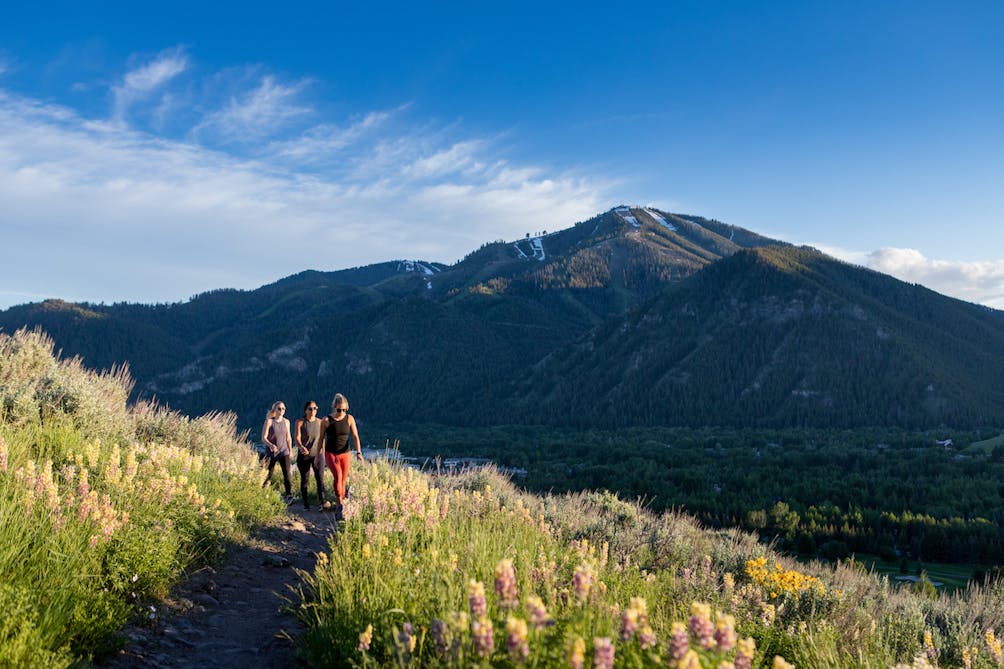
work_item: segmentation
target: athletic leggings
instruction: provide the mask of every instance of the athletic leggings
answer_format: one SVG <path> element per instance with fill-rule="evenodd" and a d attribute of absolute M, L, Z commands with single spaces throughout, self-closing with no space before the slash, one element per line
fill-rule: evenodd
<path fill-rule="evenodd" d="M 263 484 L 263 488 L 268 486 L 272 478 L 275 465 L 277 462 L 281 463 L 283 478 L 284 482 L 285 496 L 291 496 L 291 490 L 290 453 L 287 450 L 284 454 L 276 456 L 268 455 L 268 464 L 267 475 Z"/>
<path fill-rule="evenodd" d="M 312 469 L 316 483 L 319 504 L 323 505 L 325 500 L 323 476 L 324 466 L 324 457 L 320 455 L 310 458 L 300 455 L 297 461 L 297 466 L 300 476 L 300 488 L 302 500 L 305 507 L 308 507 L 308 492 L 309 473 Z"/>
<path fill-rule="evenodd" d="M 325 452 L 325 461 L 329 469 L 331 469 L 334 478 L 335 490 L 339 505 L 344 500 L 348 473 L 351 459 L 351 452 L 346 452 L 338 455 L 329 452 Z"/>

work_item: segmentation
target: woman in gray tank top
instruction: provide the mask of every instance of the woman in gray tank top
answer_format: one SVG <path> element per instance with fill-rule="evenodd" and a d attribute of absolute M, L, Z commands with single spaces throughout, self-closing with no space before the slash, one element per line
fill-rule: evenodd
<path fill-rule="evenodd" d="M 301 496 L 305 509 L 310 509 L 308 494 L 309 471 L 313 470 L 318 494 L 318 502 L 320 510 L 330 508 L 330 503 L 325 500 L 323 477 L 324 469 L 324 457 L 321 448 L 320 430 L 321 422 L 317 417 L 317 402 L 307 401 L 304 407 L 304 414 L 302 418 L 297 420 L 295 428 L 295 438 L 298 449 L 297 454 L 297 466 L 300 476 L 300 486 Z"/>
<path fill-rule="evenodd" d="M 285 493 L 285 500 L 287 504 L 292 502 L 290 469 L 291 451 L 291 439 L 289 421 L 283 416 L 286 408 L 283 402 L 277 401 L 273 405 L 263 426 L 262 437 L 268 452 L 268 466 L 267 475 L 263 484 L 263 488 L 268 486 L 271 480 L 276 463 L 281 463 Z"/>

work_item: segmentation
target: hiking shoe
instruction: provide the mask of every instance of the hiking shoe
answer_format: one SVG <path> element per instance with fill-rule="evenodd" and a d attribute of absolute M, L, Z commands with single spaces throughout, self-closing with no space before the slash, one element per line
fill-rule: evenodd
<path fill-rule="evenodd" d="M 319 510 L 323 511 L 330 510 L 332 504 L 328 501 L 324 501 Z"/>

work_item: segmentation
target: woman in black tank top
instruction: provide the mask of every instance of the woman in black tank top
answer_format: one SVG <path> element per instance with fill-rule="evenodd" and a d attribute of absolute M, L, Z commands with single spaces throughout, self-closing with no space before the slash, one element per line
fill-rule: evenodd
<path fill-rule="evenodd" d="M 321 448 L 321 425 L 322 421 L 317 418 L 317 404 L 309 400 L 304 407 L 304 416 L 296 422 L 295 431 L 295 438 L 298 450 L 296 463 L 300 476 L 300 486 L 301 496 L 305 509 L 309 509 L 308 489 L 309 473 L 313 469 L 318 495 L 318 502 L 322 510 L 330 507 L 330 502 L 325 501 L 323 478 L 324 464 L 324 457 Z"/>
<path fill-rule="evenodd" d="M 332 412 L 321 421 L 321 426 L 325 462 L 332 471 L 338 503 L 336 511 L 337 518 L 341 519 L 342 505 L 346 495 L 349 466 L 351 458 L 350 449 L 353 445 L 358 460 L 362 460 L 361 445 L 354 418 L 348 412 L 348 400 L 340 393 L 335 395 L 332 405 Z"/>

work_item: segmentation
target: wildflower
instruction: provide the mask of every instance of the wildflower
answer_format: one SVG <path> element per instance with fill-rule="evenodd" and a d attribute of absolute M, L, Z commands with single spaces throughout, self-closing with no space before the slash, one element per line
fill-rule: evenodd
<path fill-rule="evenodd" d="M 455 658 L 459 652 L 464 633 L 467 631 L 469 618 L 466 612 L 460 611 L 451 613 L 449 625 L 450 643 L 450 651 Z"/>
<path fill-rule="evenodd" d="M 365 560 L 369 560 L 372 556 L 372 549 L 371 545 L 367 541 L 363 546 L 361 550 L 361 555 Z"/>
<path fill-rule="evenodd" d="M 938 650 L 935 648 L 932 634 L 930 630 L 925 630 L 923 637 L 923 646 L 929 660 L 932 661 L 936 661 L 939 654 Z"/>
<path fill-rule="evenodd" d="M 700 659 L 696 652 L 692 649 L 691 649 L 686 652 L 677 665 L 679 669 L 701 669 L 701 664 Z"/>
<path fill-rule="evenodd" d="M 629 607 L 623 610 L 621 614 L 621 624 L 620 637 L 622 641 L 629 641 L 634 637 L 638 629 L 638 611 Z"/>
<path fill-rule="evenodd" d="M 527 640 L 528 630 L 526 622 L 521 619 L 510 616 L 507 619 L 506 625 L 507 639 L 507 647 L 511 658 L 515 660 L 524 660 L 529 657 L 529 649 Z"/>
<path fill-rule="evenodd" d="M 8 470 L 8 456 L 9 458 L 8 446 L 5 440 L 0 436 L 0 472 L 6 473 Z"/>
<path fill-rule="evenodd" d="M 372 643 L 373 628 L 372 624 L 368 624 L 365 630 L 359 634 L 358 639 L 359 639 L 358 650 L 361 651 L 369 651 Z"/>
<path fill-rule="evenodd" d="M 412 624 L 409 622 L 405 622 L 402 627 L 402 630 L 398 633 L 397 640 L 400 647 L 405 653 L 411 653 L 415 650 L 416 641 Z"/>
<path fill-rule="evenodd" d="M 573 575 L 572 582 L 573 592 L 576 598 L 580 602 L 584 602 L 588 597 L 596 579 L 595 572 L 589 564 L 582 564 L 576 570 Z"/>
<path fill-rule="evenodd" d="M 531 622 L 535 629 L 539 630 L 555 623 L 548 614 L 542 600 L 537 595 L 530 595 L 527 599 L 527 607 Z"/>
<path fill-rule="evenodd" d="M 654 648 L 657 644 L 657 639 L 654 632 L 650 626 L 646 623 L 639 630 L 638 635 L 639 643 L 642 649 L 647 650 Z"/>
<path fill-rule="evenodd" d="M 969 647 L 963 647 L 962 652 L 962 657 L 963 665 L 964 669 L 972 669 L 972 656 Z"/>
<path fill-rule="evenodd" d="M 714 628 L 710 620 L 710 614 L 711 610 L 709 605 L 693 601 L 691 609 L 691 616 L 689 620 L 689 629 L 697 641 L 699 646 L 704 649 L 710 649 L 715 647 Z"/>
<path fill-rule="evenodd" d="M 985 634 L 985 640 L 987 647 L 994 659 L 995 663 L 1000 664 L 1004 663 L 1004 652 L 1002 652 L 1002 644 L 1000 640 L 996 639 L 995 634 L 993 629 L 988 629 Z"/>
<path fill-rule="evenodd" d="M 673 622 L 671 631 L 669 651 L 671 659 L 681 661 L 689 651 L 689 636 L 686 628 L 684 624 L 679 622 Z"/>
<path fill-rule="evenodd" d="M 714 638 L 718 648 L 725 652 L 729 651 L 735 646 L 737 637 L 734 626 L 736 621 L 733 616 L 716 612 L 716 625 L 714 634 Z"/>
<path fill-rule="evenodd" d="M 499 597 L 500 603 L 504 608 L 515 608 L 518 604 L 518 595 L 515 577 L 515 572 L 512 561 L 508 559 L 503 559 L 497 565 L 495 571 L 494 589 L 497 596 Z"/>
<path fill-rule="evenodd" d="M 735 662 L 735 669 L 750 669 L 755 652 L 755 641 L 751 637 L 747 637 L 738 641 Z"/>
<path fill-rule="evenodd" d="M 432 620 L 430 627 L 430 634 L 433 640 L 434 647 L 437 657 L 444 658 L 450 646 L 449 630 L 447 624 L 442 620 L 437 618 Z"/>
<path fill-rule="evenodd" d="M 585 641 L 580 637 L 576 636 L 568 645 L 567 658 L 569 665 L 572 669 L 582 669 L 585 659 Z"/>
<path fill-rule="evenodd" d="M 728 572 L 722 575 L 723 587 L 727 592 L 731 592 L 735 587 L 735 578 L 732 573 Z"/>
<path fill-rule="evenodd" d="M 792 665 L 779 655 L 775 655 L 772 664 L 772 669 L 795 669 L 794 665 Z"/>
<path fill-rule="evenodd" d="M 449 555 L 449 563 L 451 571 L 456 571 L 458 564 L 458 557 L 456 553 L 452 552 Z"/>
<path fill-rule="evenodd" d="M 615 653 L 613 643 L 609 637 L 593 638 L 594 651 L 593 664 L 594 669 L 612 669 L 614 661 L 614 655 Z"/>
<path fill-rule="evenodd" d="M 493 628 L 492 621 L 484 617 L 480 617 L 472 622 L 471 628 L 472 638 L 475 650 L 479 657 L 487 657 L 491 654 L 494 645 Z"/>
<path fill-rule="evenodd" d="M 487 612 L 487 606 L 484 587 L 482 583 L 473 579 L 468 582 L 468 599 L 471 616 L 476 619 L 485 617 Z"/>

